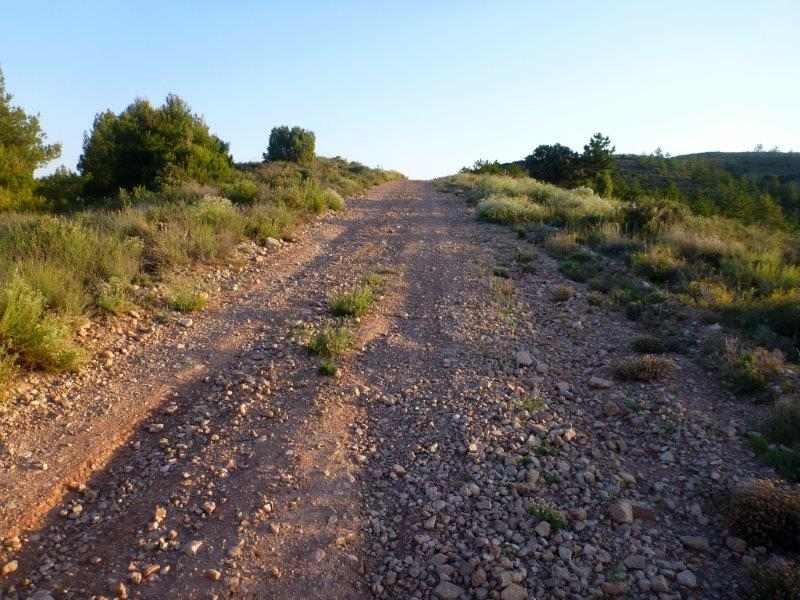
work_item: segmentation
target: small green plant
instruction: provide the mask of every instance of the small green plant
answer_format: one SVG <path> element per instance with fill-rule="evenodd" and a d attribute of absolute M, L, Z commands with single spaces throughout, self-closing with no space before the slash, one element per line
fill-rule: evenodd
<path fill-rule="evenodd" d="M 103 311 L 115 315 L 119 315 L 128 310 L 133 306 L 132 302 L 128 299 L 127 289 L 123 282 L 117 279 L 113 279 L 102 286 L 97 296 L 96 303 L 97 307 Z"/>
<path fill-rule="evenodd" d="M 372 272 L 364 276 L 363 280 L 363 284 L 369 286 L 373 288 L 380 288 L 385 284 L 386 278 L 379 273 Z"/>
<path fill-rule="evenodd" d="M 350 291 L 334 295 L 329 301 L 329 305 L 332 313 L 337 316 L 348 316 L 359 317 L 365 314 L 373 304 L 374 300 L 374 295 L 371 287 L 364 285 L 356 288 Z"/>
<path fill-rule="evenodd" d="M 541 521 L 545 521 L 549 523 L 553 531 L 558 531 L 566 526 L 566 521 L 562 513 L 558 509 L 551 505 L 543 502 L 534 502 L 528 506 L 528 513 Z"/>
<path fill-rule="evenodd" d="M 319 373 L 325 376 L 333 377 L 337 375 L 339 370 L 338 366 L 333 362 L 329 360 L 323 360 L 319 366 Z"/>
<path fill-rule="evenodd" d="M 574 289 L 568 286 L 562 286 L 564 285 L 556 287 L 553 291 L 552 296 L 553 301 L 558 302 L 565 302 L 573 297 L 575 293 Z"/>
<path fill-rule="evenodd" d="M 551 485 L 559 483 L 562 480 L 558 474 L 549 472 L 545 472 L 543 475 L 543 479 L 546 484 Z"/>
<path fill-rule="evenodd" d="M 207 306 L 209 298 L 207 293 L 193 288 L 187 285 L 180 285 L 170 291 L 167 298 L 167 302 L 170 308 L 183 313 L 196 312 L 202 310 Z"/>
<path fill-rule="evenodd" d="M 784 477 L 791 481 L 800 482 L 800 449 L 794 449 L 772 443 L 762 435 L 754 432 L 749 438 L 749 444 L 757 456 L 763 463 L 768 465 L 773 468 Z"/>
<path fill-rule="evenodd" d="M 545 402 L 541 395 L 537 394 L 533 394 L 520 399 L 519 402 L 520 407 L 529 412 L 533 413 L 537 412 L 541 410 L 545 407 Z"/>
<path fill-rule="evenodd" d="M 478 218 L 487 222 L 511 225 L 543 220 L 546 212 L 543 207 L 530 201 L 524 197 L 516 197 L 497 194 L 489 197 L 479 203 L 477 208 Z"/>
<path fill-rule="evenodd" d="M 674 362 L 667 358 L 649 353 L 639 357 L 633 357 L 625 359 L 617 363 L 614 368 L 614 373 L 619 379 L 627 381 L 652 382 L 663 377 L 671 372 L 675 366 Z"/>
<path fill-rule="evenodd" d="M 354 337 L 352 333 L 348 328 L 341 326 L 326 325 L 312 337 L 307 346 L 311 353 L 329 359 L 342 355 L 350 349 L 354 343 Z"/>

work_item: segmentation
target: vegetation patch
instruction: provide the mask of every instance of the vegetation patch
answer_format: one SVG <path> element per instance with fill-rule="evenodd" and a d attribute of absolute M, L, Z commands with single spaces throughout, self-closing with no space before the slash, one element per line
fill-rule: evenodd
<path fill-rule="evenodd" d="M 781 373 L 784 367 L 784 357 L 779 350 L 770 351 L 760 347 L 750 348 L 733 338 L 724 338 L 722 357 L 723 358 L 722 373 L 727 383 L 736 393 L 749 394 L 764 392 L 768 387 Z"/>
<path fill-rule="evenodd" d="M 733 491 L 727 503 L 726 514 L 728 527 L 737 535 L 754 545 L 775 546 L 789 550 L 800 550 L 800 492 L 783 488 L 767 480 L 756 480 L 739 487 Z"/>
<path fill-rule="evenodd" d="M 552 297 L 553 301 L 558 302 L 565 302 L 573 297 L 576 291 L 571 287 L 562 285 L 557 287 L 553 290 Z"/>
<path fill-rule="evenodd" d="M 339 371 L 338 367 L 333 361 L 329 360 L 323 360 L 320 364 L 319 369 L 319 373 L 324 376 L 333 377 L 337 375 Z"/>
<path fill-rule="evenodd" d="M 374 294 L 371 287 L 365 285 L 346 292 L 339 293 L 330 298 L 329 305 L 332 313 L 337 316 L 344 316 L 359 317 L 365 314 L 370 308 L 374 301 Z"/>
<path fill-rule="evenodd" d="M 646 354 L 641 356 L 628 358 L 617 363 L 614 368 L 614 372 L 617 378 L 628 381 L 651 382 L 662 378 L 674 370 L 676 364 L 671 360 L 662 356 L 651 354 Z"/>
<path fill-rule="evenodd" d="M 560 510 L 549 504 L 542 502 L 535 502 L 528 506 L 528 513 L 541 521 L 545 521 L 550 524 L 553 532 L 558 531 L 566 526 L 566 520 Z"/>
<path fill-rule="evenodd" d="M 311 353 L 330 360 L 342 355 L 351 349 L 355 341 L 353 333 L 346 326 L 337 326 L 328 324 L 322 327 L 322 329 L 313 335 L 308 343 L 307 347 Z"/>
<path fill-rule="evenodd" d="M 177 285 L 170 290 L 167 295 L 167 303 L 169 307 L 178 312 L 187 313 L 201 311 L 207 306 L 209 298 L 207 293 L 192 286 L 184 283 Z"/>

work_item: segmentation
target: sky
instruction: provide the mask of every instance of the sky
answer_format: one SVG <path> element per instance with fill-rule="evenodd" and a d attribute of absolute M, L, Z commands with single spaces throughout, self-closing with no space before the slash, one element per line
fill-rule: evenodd
<path fill-rule="evenodd" d="M 558 142 L 579 149 L 596 130 L 610 136 L 618 152 L 648 153 L 659 147 L 674 155 L 708 150 L 745 151 L 757 145 L 800 150 L 800 1 L 702 0 L 659 2 L 652 0 L 486 2 L 435 0 L 298 2 L 177 0 L 152 2 L 0 0 L 0 65 L 15 103 L 38 115 L 49 140 L 63 143 L 62 158 L 49 165 L 75 167 L 95 114 L 109 108 L 118 113 L 139 96 L 160 104 L 168 93 L 177 93 L 227 142 L 236 161 L 259 160 L 273 125 L 299 125 L 315 131 L 319 155 L 339 155 L 373 166 L 396 169 L 416 179 L 450 174 L 480 158 L 507 161 L 524 157 L 540 144 Z"/>

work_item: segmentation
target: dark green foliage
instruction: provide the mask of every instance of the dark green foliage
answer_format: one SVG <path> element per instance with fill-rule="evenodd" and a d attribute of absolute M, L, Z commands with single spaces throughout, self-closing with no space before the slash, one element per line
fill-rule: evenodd
<path fill-rule="evenodd" d="M 524 159 L 524 165 L 530 176 L 536 179 L 559 185 L 570 186 L 578 182 L 581 176 L 581 169 L 580 156 L 568 147 L 557 143 L 553 145 L 541 145 L 536 148 L 533 153 Z"/>
<path fill-rule="evenodd" d="M 507 175 L 513 177 L 523 177 L 527 174 L 525 169 L 520 165 L 515 163 L 505 164 L 496 161 L 480 160 L 475 161 L 472 167 L 465 167 L 461 169 L 462 173 L 486 174 L 499 175 Z"/>
<path fill-rule="evenodd" d="M 203 120 L 192 112 L 187 104 L 177 96 L 170 94 L 162 106 L 155 108 L 146 100 L 138 99 L 118 115 L 108 110 L 95 116 L 92 131 L 85 137 L 83 151 L 78 167 L 86 178 L 86 193 L 97 197 L 115 194 L 119 189 L 130 190 L 140 187 L 150 190 L 160 189 L 168 182 L 190 179 L 202 183 L 218 182 L 230 179 L 233 173 L 228 144 L 212 134 Z"/>
<path fill-rule="evenodd" d="M 272 129 L 269 138 L 268 151 L 264 155 L 264 159 L 268 161 L 286 161 L 308 166 L 313 163 L 315 156 L 315 136 L 313 132 L 297 127 L 280 126 Z"/>
<path fill-rule="evenodd" d="M 47 200 L 48 208 L 56 212 L 63 212 L 82 208 L 84 203 L 82 199 L 84 192 L 85 179 L 81 175 L 62 166 L 57 168 L 55 172 L 50 175 L 40 178 L 36 182 L 36 193 Z"/>
<path fill-rule="evenodd" d="M 545 521 L 549 523 L 553 531 L 556 532 L 565 527 L 567 523 L 562 513 L 558 509 L 551 505 L 543 502 L 537 502 L 528 506 L 528 513 L 541 521 Z"/>
<path fill-rule="evenodd" d="M 333 362 L 329 360 L 322 360 L 319 366 L 319 373 L 324 376 L 333 377 L 337 375 L 339 370 L 338 366 Z"/>
<path fill-rule="evenodd" d="M 28 204 L 36 204 L 33 200 L 34 182 L 34 171 L 60 155 L 61 148 L 59 144 L 47 144 L 39 123 L 38 117 L 26 114 L 22 108 L 11 105 L 12 96 L 6 91 L 4 77 L 0 70 L 0 209 L 24 207 Z"/>
<path fill-rule="evenodd" d="M 637 338 L 632 343 L 632 349 L 638 353 L 647 354 L 662 354 L 671 351 L 665 341 L 660 338 L 646 336 Z"/>
<path fill-rule="evenodd" d="M 594 134 L 587 144 L 584 147 L 584 151 L 581 160 L 582 176 L 589 180 L 595 180 L 600 174 L 604 172 L 608 175 L 610 180 L 610 172 L 613 166 L 613 154 L 616 148 L 611 145 L 610 139 L 598 132 Z"/>
<path fill-rule="evenodd" d="M 599 264 L 594 261 L 582 261 L 571 258 L 560 263 L 559 267 L 559 271 L 571 279 L 578 282 L 586 282 L 600 270 Z"/>

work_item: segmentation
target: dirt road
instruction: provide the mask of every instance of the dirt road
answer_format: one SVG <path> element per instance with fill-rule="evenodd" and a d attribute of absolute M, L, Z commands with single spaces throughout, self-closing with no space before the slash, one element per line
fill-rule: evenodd
<path fill-rule="evenodd" d="M 0 424 L 0 535 L 2 539 L 0 591 L 13 598 L 268 598 L 272 599 L 443 598 L 583 598 L 606 595 L 642 598 L 730 598 L 750 552 L 724 531 L 715 501 L 720 490 L 761 471 L 737 437 L 746 427 L 743 414 L 709 376 L 683 356 L 675 357 L 679 369 L 662 382 L 648 385 L 613 382 L 611 362 L 626 354 L 637 329 L 621 315 L 590 305 L 580 285 L 568 301 L 554 302 L 553 291 L 566 283 L 551 260 L 505 229 L 478 224 L 461 199 L 434 191 L 429 182 L 393 182 L 348 203 L 348 210 L 309 227 L 297 241 L 225 278 L 217 305 L 201 315 L 156 326 L 141 322 L 121 338 L 113 361 L 98 364 L 77 379 L 60 381 Z M 339 378 L 323 378 L 300 340 L 303 328 L 327 320 L 327 297 L 378 271 L 386 281 L 374 310 L 357 324 L 358 349 L 346 358 Z"/>

